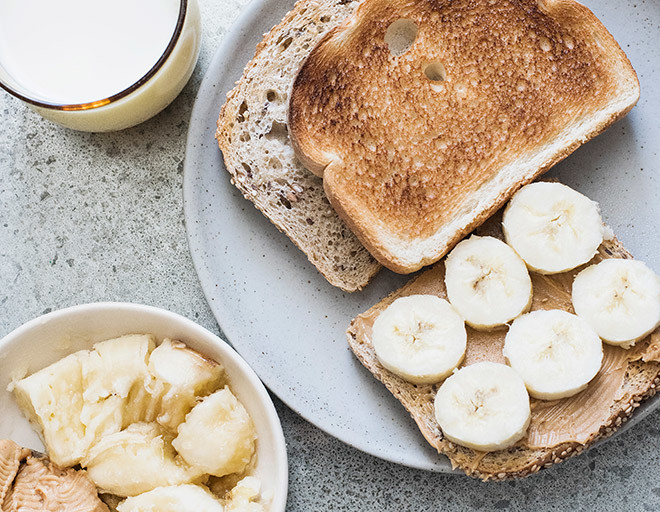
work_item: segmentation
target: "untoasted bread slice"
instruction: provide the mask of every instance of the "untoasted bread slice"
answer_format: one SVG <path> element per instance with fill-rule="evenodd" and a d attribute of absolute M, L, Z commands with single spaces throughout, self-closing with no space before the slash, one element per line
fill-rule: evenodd
<path fill-rule="evenodd" d="M 486 453 L 459 446 L 445 439 L 434 415 L 434 398 L 439 385 L 415 385 L 407 382 L 387 370 L 378 362 L 370 339 L 372 323 L 381 311 L 399 297 L 414 294 L 433 294 L 446 298 L 443 260 L 353 320 L 347 332 L 349 345 L 362 364 L 389 389 L 410 413 L 428 442 L 441 453 L 448 456 L 453 466 L 473 476 L 486 480 L 527 476 L 582 451 L 595 441 L 608 436 L 621 426 L 644 399 L 655 394 L 660 377 L 660 329 L 628 351 L 618 347 L 604 345 L 604 359 L 600 372 L 584 391 L 570 398 L 552 401 L 532 400 L 532 418 L 526 437 L 509 449 Z M 572 312 L 570 293 L 573 277 L 582 267 L 574 271 L 547 276 L 532 273 L 534 294 L 531 310 L 559 308 Z M 486 360 L 504 363 L 502 348 L 506 331 L 478 332 L 468 327 L 468 342 L 464 365 Z M 603 242 L 593 262 L 606 258 L 632 258 L 616 239 Z M 501 217 L 499 213 L 477 230 L 479 234 L 502 237 L 500 226 Z"/>
<path fill-rule="evenodd" d="M 290 135 L 299 158 L 323 179 L 327 198 L 377 260 L 395 272 L 410 273 L 441 258 L 461 238 L 492 215 L 518 188 L 529 182 L 629 111 L 639 98 L 639 82 L 624 52 L 591 11 L 572 0 L 366 0 L 344 24 L 330 31 L 313 50 L 296 78 L 290 101 Z M 385 35 L 403 21 L 409 25 L 395 39 Z M 400 40 L 407 38 L 410 46 L 406 52 Z"/>
<path fill-rule="evenodd" d="M 295 243 L 331 284 L 349 292 L 362 289 L 379 270 L 380 266 L 338 216 L 328 202 L 320 179 L 304 168 L 296 158 L 289 141 L 287 130 L 287 107 L 290 88 L 302 62 L 325 32 L 342 21 L 351 12 L 357 2 L 330 0 L 303 0 L 276 26 L 267 34 L 257 48 L 255 56 L 247 65 L 242 77 L 228 94 L 219 118 L 216 137 L 233 183 L 257 208 Z"/>

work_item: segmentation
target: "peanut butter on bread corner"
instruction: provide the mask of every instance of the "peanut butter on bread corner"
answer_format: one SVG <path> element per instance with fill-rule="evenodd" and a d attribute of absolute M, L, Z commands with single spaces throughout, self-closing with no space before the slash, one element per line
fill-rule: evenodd
<path fill-rule="evenodd" d="M 600 371 L 587 388 L 573 397 L 551 401 L 531 399 L 532 417 L 526 436 L 513 447 L 499 452 L 481 453 L 454 445 L 444 438 L 434 416 L 433 401 L 437 390 L 441 383 L 429 385 L 414 385 L 403 380 L 382 367 L 376 358 L 371 341 L 371 331 L 374 321 L 383 310 L 399 297 L 418 294 L 432 294 L 446 299 L 443 260 L 352 321 L 347 334 L 351 348 L 358 358 L 402 403 L 411 414 L 429 443 L 450 458 L 452 465 L 484 479 L 499 479 L 515 476 L 524 476 L 582 449 L 599 438 L 612 434 L 639 403 L 640 392 L 646 396 L 654 393 L 654 381 L 660 373 L 660 332 L 655 332 L 628 350 L 604 344 L 604 357 Z M 571 290 L 574 277 L 583 267 L 571 271 L 552 275 L 542 275 L 531 272 L 533 295 L 531 310 L 561 309 L 572 313 Z M 480 331 L 467 327 L 468 340 L 463 366 L 485 361 L 505 363 L 502 349 L 507 329 Z M 615 239 L 603 242 L 590 264 L 612 257 L 627 258 L 631 257 Z M 502 237 L 498 215 L 482 226 L 479 234 Z M 628 382 L 628 373 L 645 379 L 640 383 Z M 502 471 L 490 469 L 499 465 Z"/>

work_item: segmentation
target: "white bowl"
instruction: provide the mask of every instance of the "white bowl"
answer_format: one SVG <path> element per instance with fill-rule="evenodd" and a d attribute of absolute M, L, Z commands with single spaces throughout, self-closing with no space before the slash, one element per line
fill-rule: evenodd
<path fill-rule="evenodd" d="M 160 340 L 166 337 L 181 340 L 192 348 L 221 363 L 226 370 L 232 390 L 247 409 L 254 422 L 258 433 L 256 475 L 261 479 L 263 492 L 272 495 L 270 512 L 281 512 L 285 511 L 288 483 L 288 469 L 285 442 L 280 422 L 272 402 L 265 388 L 251 368 L 231 347 L 214 334 L 180 315 L 154 307 L 128 303 L 94 303 L 71 307 L 41 316 L 18 328 L 0 340 L 0 438 L 9 438 L 24 446 L 43 451 L 43 445 L 15 403 L 12 396 L 6 389 L 11 380 L 39 370 L 73 352 L 83 349 L 90 349 L 94 343 L 129 333 L 152 333 Z"/>

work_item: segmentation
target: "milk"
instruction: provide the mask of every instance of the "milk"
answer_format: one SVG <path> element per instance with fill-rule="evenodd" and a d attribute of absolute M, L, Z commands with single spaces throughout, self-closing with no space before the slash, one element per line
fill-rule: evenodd
<path fill-rule="evenodd" d="M 165 108 L 182 90 L 192 73 L 199 54 L 201 35 L 201 22 L 197 0 L 113 0 L 109 3 L 98 0 L 0 0 L 0 81 L 8 91 L 27 102 L 31 108 L 46 118 L 73 129 L 88 131 L 110 131 L 123 129 L 145 121 Z M 178 13 L 185 5 L 185 13 Z M 163 58 L 167 48 L 169 57 Z"/>
<path fill-rule="evenodd" d="M 44 101 L 62 104 L 89 103 L 109 97 L 131 86 L 146 74 L 156 63 L 164 52 L 174 33 L 180 7 L 180 0 L 0 0 L 0 63 L 14 80 L 32 96 Z"/>

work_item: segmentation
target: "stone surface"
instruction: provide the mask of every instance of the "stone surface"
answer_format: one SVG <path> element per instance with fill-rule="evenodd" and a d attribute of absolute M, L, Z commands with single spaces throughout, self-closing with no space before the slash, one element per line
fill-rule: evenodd
<path fill-rule="evenodd" d="M 220 331 L 203 297 L 187 248 L 181 196 L 182 165 L 189 114 L 197 88 L 217 44 L 247 0 L 201 0 L 205 31 L 201 57 L 193 78 L 179 98 L 161 114 L 136 128 L 113 134 L 81 134 L 47 123 L 8 94 L 0 93 L 0 337 L 41 313 L 80 303 L 107 300 L 132 301 L 163 307 L 187 316 L 216 333 Z M 287 440 L 290 460 L 289 511 L 334 510 L 552 510 L 660 510 L 659 410 L 629 432 L 591 451 L 523 481 L 484 484 L 461 476 L 441 475 L 405 468 L 365 455 L 322 433 L 275 399 Z"/>

